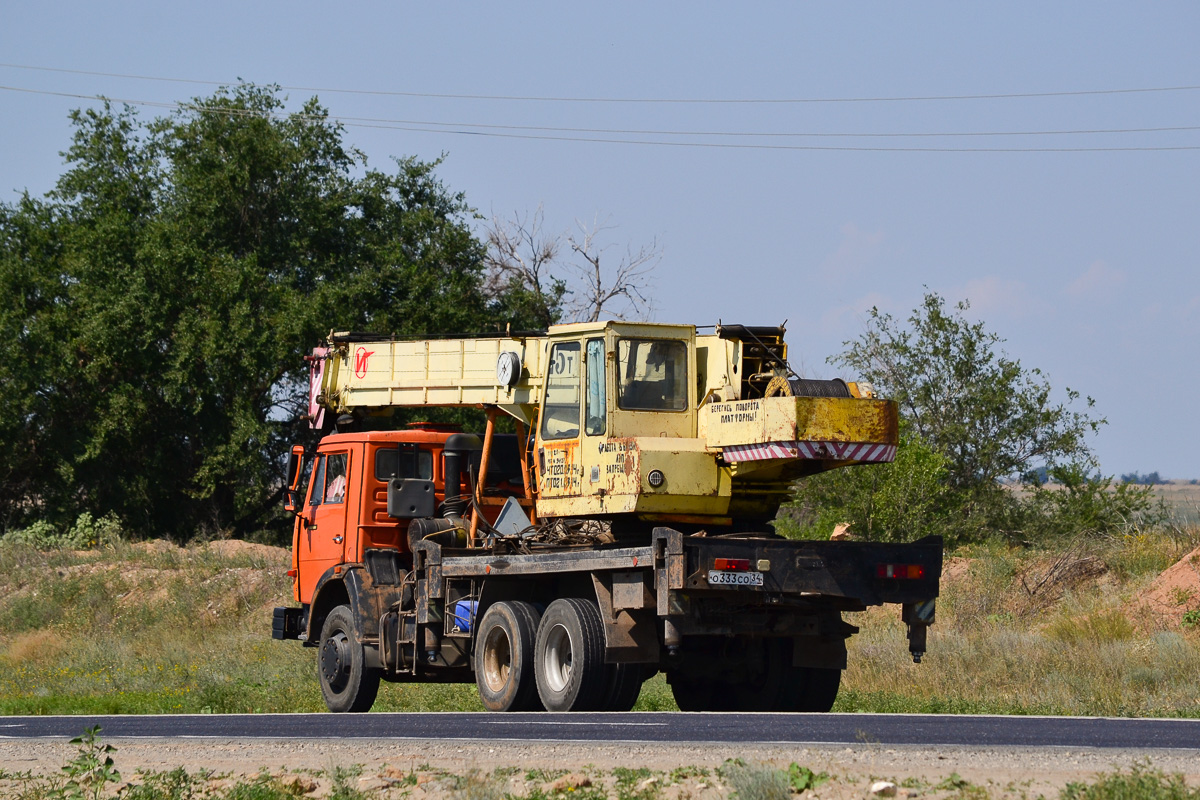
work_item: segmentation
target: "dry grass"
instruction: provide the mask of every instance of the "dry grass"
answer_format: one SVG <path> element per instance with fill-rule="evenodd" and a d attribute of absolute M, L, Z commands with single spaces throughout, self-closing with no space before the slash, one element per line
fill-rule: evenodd
<path fill-rule="evenodd" d="M 1183 524 L 1188 525 L 1200 525 L 1200 483 L 1194 483 L 1187 481 L 1177 480 L 1151 487 L 1155 497 L 1160 498 L 1171 512 L 1173 517 Z"/>
<path fill-rule="evenodd" d="M 1157 575 L 1200 543 L 1200 526 L 1179 526 L 1045 552 L 991 545 L 962 550 L 947 560 L 943 591 L 924 664 L 912 665 L 898 609 L 891 607 L 848 616 L 863 632 L 850 640 L 849 664 L 836 710 L 1194 716 L 1200 714 L 1200 629 L 1181 626 L 1183 615 L 1200 605 L 1200 584 L 1152 585 Z M 269 639 L 270 608 L 291 602 L 286 551 L 241 543 L 182 549 L 161 543 L 143 543 L 105 552 L 38 552 L 24 547 L 0 546 L 0 713 L 91 713 L 322 710 L 312 649 Z M 377 710 L 481 710 L 472 685 L 384 685 Z M 645 685 L 638 709 L 674 709 L 669 689 L 660 675 Z M 1167 600 L 1154 609 L 1142 602 L 1154 590 Z"/>
<path fill-rule="evenodd" d="M 930 630 L 929 651 L 921 665 L 913 665 L 908 657 L 904 627 L 893 612 L 873 609 L 856 622 L 864 630 L 850 642 L 849 665 L 836 709 L 1102 715 L 1200 716 L 1195 698 L 1200 696 L 1200 634 L 1181 628 L 1180 620 L 1153 616 L 1138 601 L 1162 567 L 1183 556 L 1199 531 L 1191 530 L 1185 540 L 1163 531 L 1049 553 L 1010 550 L 1004 547 L 978 548 L 950 564 L 936 623 Z"/>

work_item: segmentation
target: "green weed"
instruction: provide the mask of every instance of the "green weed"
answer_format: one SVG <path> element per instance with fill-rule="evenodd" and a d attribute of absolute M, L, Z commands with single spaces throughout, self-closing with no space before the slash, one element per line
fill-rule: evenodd
<path fill-rule="evenodd" d="M 122 794 L 123 800 L 199 800 L 208 794 L 204 775 L 192 775 L 181 767 L 165 772 L 154 772 L 143 775 L 141 782 L 128 787 Z"/>
<path fill-rule="evenodd" d="M 454 791 L 457 800 L 502 800 L 505 794 L 502 783 L 495 776 L 473 769 L 458 777 Z"/>
<path fill-rule="evenodd" d="M 1101 776 L 1094 784 L 1070 783 L 1061 793 L 1062 800 L 1200 800 L 1200 788 L 1192 789 L 1188 787 L 1182 775 L 1167 775 L 1143 762 L 1134 765 L 1129 773 L 1119 772 Z"/>
<path fill-rule="evenodd" d="M 738 759 L 725 762 L 720 771 L 720 775 L 730 786 L 739 800 L 791 800 L 791 788 L 788 774 L 780 770 L 761 764 L 749 764 Z"/>
<path fill-rule="evenodd" d="M 793 761 L 788 768 L 788 780 L 791 790 L 796 793 L 801 793 L 810 789 L 814 789 L 829 780 L 830 776 L 824 772 L 816 773 L 808 767 L 801 766 Z"/>
<path fill-rule="evenodd" d="M 78 746 L 77 756 L 61 768 L 67 778 L 63 790 L 63 797 L 69 800 L 99 800 L 107 784 L 119 782 L 121 777 L 111 754 L 117 750 L 111 744 L 99 742 L 100 726 L 94 726 L 86 729 L 83 735 L 73 738 L 70 743 Z"/>
<path fill-rule="evenodd" d="M 707 768 L 695 766 L 681 766 L 671 770 L 669 777 L 672 783 L 678 783 L 693 778 L 707 778 L 710 773 Z"/>
<path fill-rule="evenodd" d="M 564 769 L 553 769 L 536 768 L 526 771 L 525 776 L 526 782 L 539 783 L 550 783 L 558 778 L 567 775 L 568 771 Z"/>
<path fill-rule="evenodd" d="M 653 772 L 647 768 L 635 768 L 615 767 L 612 772 L 615 780 L 615 787 L 618 800 L 651 800 L 658 795 L 660 788 Z"/>

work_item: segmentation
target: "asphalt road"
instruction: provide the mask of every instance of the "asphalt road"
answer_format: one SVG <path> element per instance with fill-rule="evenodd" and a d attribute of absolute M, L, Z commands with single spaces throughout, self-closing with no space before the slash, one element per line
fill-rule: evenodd
<path fill-rule="evenodd" d="M 691 742 L 927 745 L 1128 748 L 1200 748 L 1200 720 L 1054 717 L 856 714 L 778 714 L 662 713 L 597 714 L 377 713 L 367 714 L 155 715 L 0 717 L 0 738 L 74 737 L 91 725 L 101 725 L 105 737 L 184 737 L 306 739 L 360 738 L 440 740 L 492 740 L 687 743 Z"/>

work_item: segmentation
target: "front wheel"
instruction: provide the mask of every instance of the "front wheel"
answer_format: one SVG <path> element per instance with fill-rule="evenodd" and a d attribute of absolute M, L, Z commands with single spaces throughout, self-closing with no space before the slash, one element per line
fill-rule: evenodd
<path fill-rule="evenodd" d="M 604 662 L 604 635 L 599 609 L 594 602 L 576 598 L 561 598 L 549 604 L 539 624 L 535 650 L 535 674 L 539 697 L 548 711 L 581 711 L 598 709 L 605 699 L 609 673 Z"/>
<path fill-rule="evenodd" d="M 330 612 L 323 623 L 317 660 L 321 690 L 327 706 L 331 712 L 367 712 L 377 696 L 380 680 L 380 671 L 366 666 L 363 646 L 356 633 L 350 608 L 346 605 L 339 605 Z"/>

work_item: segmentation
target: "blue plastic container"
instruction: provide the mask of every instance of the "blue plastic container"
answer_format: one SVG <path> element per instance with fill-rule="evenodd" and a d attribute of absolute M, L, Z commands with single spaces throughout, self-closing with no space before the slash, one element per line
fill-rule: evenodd
<path fill-rule="evenodd" d="M 453 628 L 458 631 L 466 633 L 471 632 L 475 615 L 478 607 L 478 601 L 474 600 L 459 600 L 454 605 L 451 617 Z"/>

